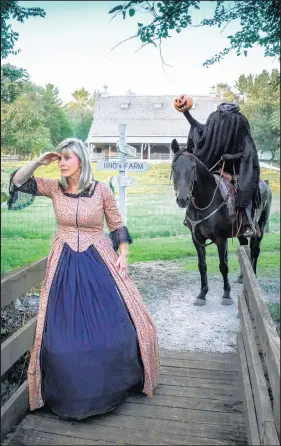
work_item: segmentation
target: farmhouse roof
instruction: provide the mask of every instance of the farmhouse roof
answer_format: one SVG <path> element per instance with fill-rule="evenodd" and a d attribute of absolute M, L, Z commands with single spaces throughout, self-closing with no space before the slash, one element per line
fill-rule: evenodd
<path fill-rule="evenodd" d="M 173 137 L 187 137 L 189 130 L 189 124 L 185 117 L 174 108 L 174 96 L 139 96 L 127 95 L 125 96 L 113 96 L 97 97 L 94 109 L 94 118 L 87 141 L 92 142 L 110 141 L 118 138 L 119 132 L 119 124 L 123 123 L 127 125 L 127 139 L 150 138 L 154 140 L 161 140 Z M 191 110 L 192 116 L 200 122 L 205 123 L 210 113 L 214 111 L 221 102 L 218 98 L 214 98 L 206 96 L 193 96 L 194 108 Z"/>

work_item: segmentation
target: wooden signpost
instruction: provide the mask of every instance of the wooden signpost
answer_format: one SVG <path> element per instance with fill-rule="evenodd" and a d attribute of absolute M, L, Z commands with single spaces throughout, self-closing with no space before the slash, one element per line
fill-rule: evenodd
<path fill-rule="evenodd" d="M 116 148 L 120 153 L 120 159 L 116 161 L 110 161 L 99 160 L 97 163 L 97 170 L 119 170 L 119 177 L 113 177 L 112 183 L 114 187 L 119 186 L 119 206 L 125 225 L 126 223 L 126 186 L 133 186 L 137 185 L 137 177 L 130 177 L 126 176 L 126 171 L 145 172 L 150 168 L 149 164 L 143 161 L 133 161 L 127 160 L 127 156 L 136 157 L 136 148 L 126 144 L 126 124 L 119 124 L 119 140 L 116 144 Z"/>

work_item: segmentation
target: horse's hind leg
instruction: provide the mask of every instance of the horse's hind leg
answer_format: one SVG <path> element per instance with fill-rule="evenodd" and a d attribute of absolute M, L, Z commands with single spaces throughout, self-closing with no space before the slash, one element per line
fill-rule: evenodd
<path fill-rule="evenodd" d="M 194 302 L 194 305 L 199 306 L 205 305 L 206 303 L 206 295 L 208 291 L 207 273 L 206 254 L 206 250 L 205 246 L 202 246 L 198 244 L 194 238 L 193 237 L 193 242 L 198 254 L 198 267 L 200 272 L 201 280 L 201 289 L 199 294 Z"/>
<path fill-rule="evenodd" d="M 246 249 L 250 249 L 248 247 L 248 239 L 244 236 L 242 235 L 238 237 L 238 238 L 240 245 L 240 246 L 244 246 L 248 248 Z M 243 283 L 243 274 L 241 270 L 241 268 L 240 267 L 240 272 L 238 277 L 236 281 L 238 283 Z"/>
<path fill-rule="evenodd" d="M 222 274 L 224 283 L 224 293 L 223 295 L 221 304 L 224 305 L 229 305 L 233 303 L 230 294 L 231 287 L 228 278 L 228 240 L 226 239 L 222 239 L 218 241 L 217 242 L 217 247 L 219 256 L 220 264 L 219 266 L 221 274 Z"/>
<path fill-rule="evenodd" d="M 272 199 L 272 193 L 270 189 L 268 189 L 266 202 L 265 203 L 258 222 L 261 234 L 261 237 L 256 236 L 252 238 L 251 239 L 250 243 L 251 255 L 251 261 L 253 270 L 256 275 L 257 264 L 258 258 L 260 254 L 260 244 L 263 238 L 265 230 L 266 225 L 269 219 Z"/>
<path fill-rule="evenodd" d="M 257 264 L 258 258 L 260 254 L 260 244 L 263 238 L 266 224 L 266 219 L 261 219 L 259 222 L 260 231 L 261 233 L 261 237 L 255 236 L 251 238 L 250 242 L 251 258 L 251 262 L 254 273 L 256 275 Z"/>

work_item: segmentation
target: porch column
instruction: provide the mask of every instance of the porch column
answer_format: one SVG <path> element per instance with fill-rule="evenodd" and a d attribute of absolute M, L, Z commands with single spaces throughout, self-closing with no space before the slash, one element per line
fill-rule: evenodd
<path fill-rule="evenodd" d="M 151 150 L 150 143 L 148 143 L 148 159 L 150 159 L 150 154 Z"/>

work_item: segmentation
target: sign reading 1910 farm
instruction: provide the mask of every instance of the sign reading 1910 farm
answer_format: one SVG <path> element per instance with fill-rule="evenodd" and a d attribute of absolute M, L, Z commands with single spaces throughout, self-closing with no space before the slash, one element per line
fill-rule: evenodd
<path fill-rule="evenodd" d="M 148 163 L 141 161 L 128 161 L 127 156 L 136 157 L 136 148 L 126 144 L 126 124 L 120 124 L 119 129 L 119 140 L 116 144 L 116 148 L 120 153 L 120 159 L 115 161 L 107 161 L 99 160 L 97 163 L 97 170 L 115 170 L 119 171 L 119 177 L 114 177 L 114 185 L 119 187 L 119 207 L 125 223 L 126 225 L 126 186 L 135 186 L 137 183 L 137 177 L 127 177 L 126 174 L 127 171 L 146 172 L 150 167 Z"/>
<path fill-rule="evenodd" d="M 124 163 L 122 163 L 119 161 L 107 161 L 99 160 L 97 163 L 97 170 L 120 170 L 142 172 L 146 172 L 149 168 L 150 167 L 148 163 L 144 162 L 136 161 L 128 161 Z"/>

